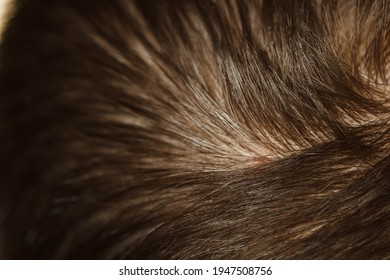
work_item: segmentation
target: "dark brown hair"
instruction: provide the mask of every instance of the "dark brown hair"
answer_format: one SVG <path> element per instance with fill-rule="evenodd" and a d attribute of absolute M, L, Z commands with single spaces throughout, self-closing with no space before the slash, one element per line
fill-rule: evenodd
<path fill-rule="evenodd" d="M 390 259 L 390 156 L 389 94 L 390 54 L 390 1 L 353 0 L 337 1 L 234 1 L 215 1 L 18 0 L 2 40 L 0 79 L 0 216 L 3 229 L 5 258 L 78 259 L 82 258 L 181 259 Z"/>

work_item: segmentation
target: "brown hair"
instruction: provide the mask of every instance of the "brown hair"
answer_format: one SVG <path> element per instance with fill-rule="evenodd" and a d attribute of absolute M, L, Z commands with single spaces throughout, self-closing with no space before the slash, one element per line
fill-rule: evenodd
<path fill-rule="evenodd" d="M 390 258 L 390 135 L 389 128 L 390 1 L 281 1 L 217 1 L 102 1 L 19 0 L 3 38 L 1 49 L 0 93 L 0 220 L 3 224 L 5 258 L 81 258 L 204 259 L 379 259 Z"/>

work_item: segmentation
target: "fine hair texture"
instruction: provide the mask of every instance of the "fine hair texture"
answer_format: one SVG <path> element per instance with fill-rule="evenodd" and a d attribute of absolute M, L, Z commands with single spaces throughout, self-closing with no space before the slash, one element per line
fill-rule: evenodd
<path fill-rule="evenodd" d="M 0 217 L 4 258 L 15 259 L 347 259 L 390 259 L 390 1 L 355 0 L 335 1 L 233 0 L 185 1 L 67 0 L 17 0 L 2 38 L 0 58 Z"/>

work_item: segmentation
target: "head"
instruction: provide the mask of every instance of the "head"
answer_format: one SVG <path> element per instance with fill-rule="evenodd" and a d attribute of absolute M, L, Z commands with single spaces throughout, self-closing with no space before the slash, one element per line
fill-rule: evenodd
<path fill-rule="evenodd" d="M 78 259 L 82 258 L 203 259 L 390 259 L 390 128 L 389 119 L 390 1 L 210 1 L 69 1 L 17 0 L 2 40 L 0 59 L 0 218 L 2 222 L 5 258 Z"/>

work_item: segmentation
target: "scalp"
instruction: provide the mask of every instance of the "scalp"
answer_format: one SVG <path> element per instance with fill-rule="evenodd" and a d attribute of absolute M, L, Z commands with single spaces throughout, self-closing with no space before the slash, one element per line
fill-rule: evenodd
<path fill-rule="evenodd" d="M 272 1 L 33 1 L 19 0 L 1 45 L 0 96 L 1 139 L 0 166 L 3 171 L 0 179 L 1 213 L 5 230 L 6 254 L 9 258 L 243 258 L 329 259 L 334 258 L 390 258 L 390 238 L 387 233 L 390 228 L 389 115 L 390 7 L 387 1 Z"/>

